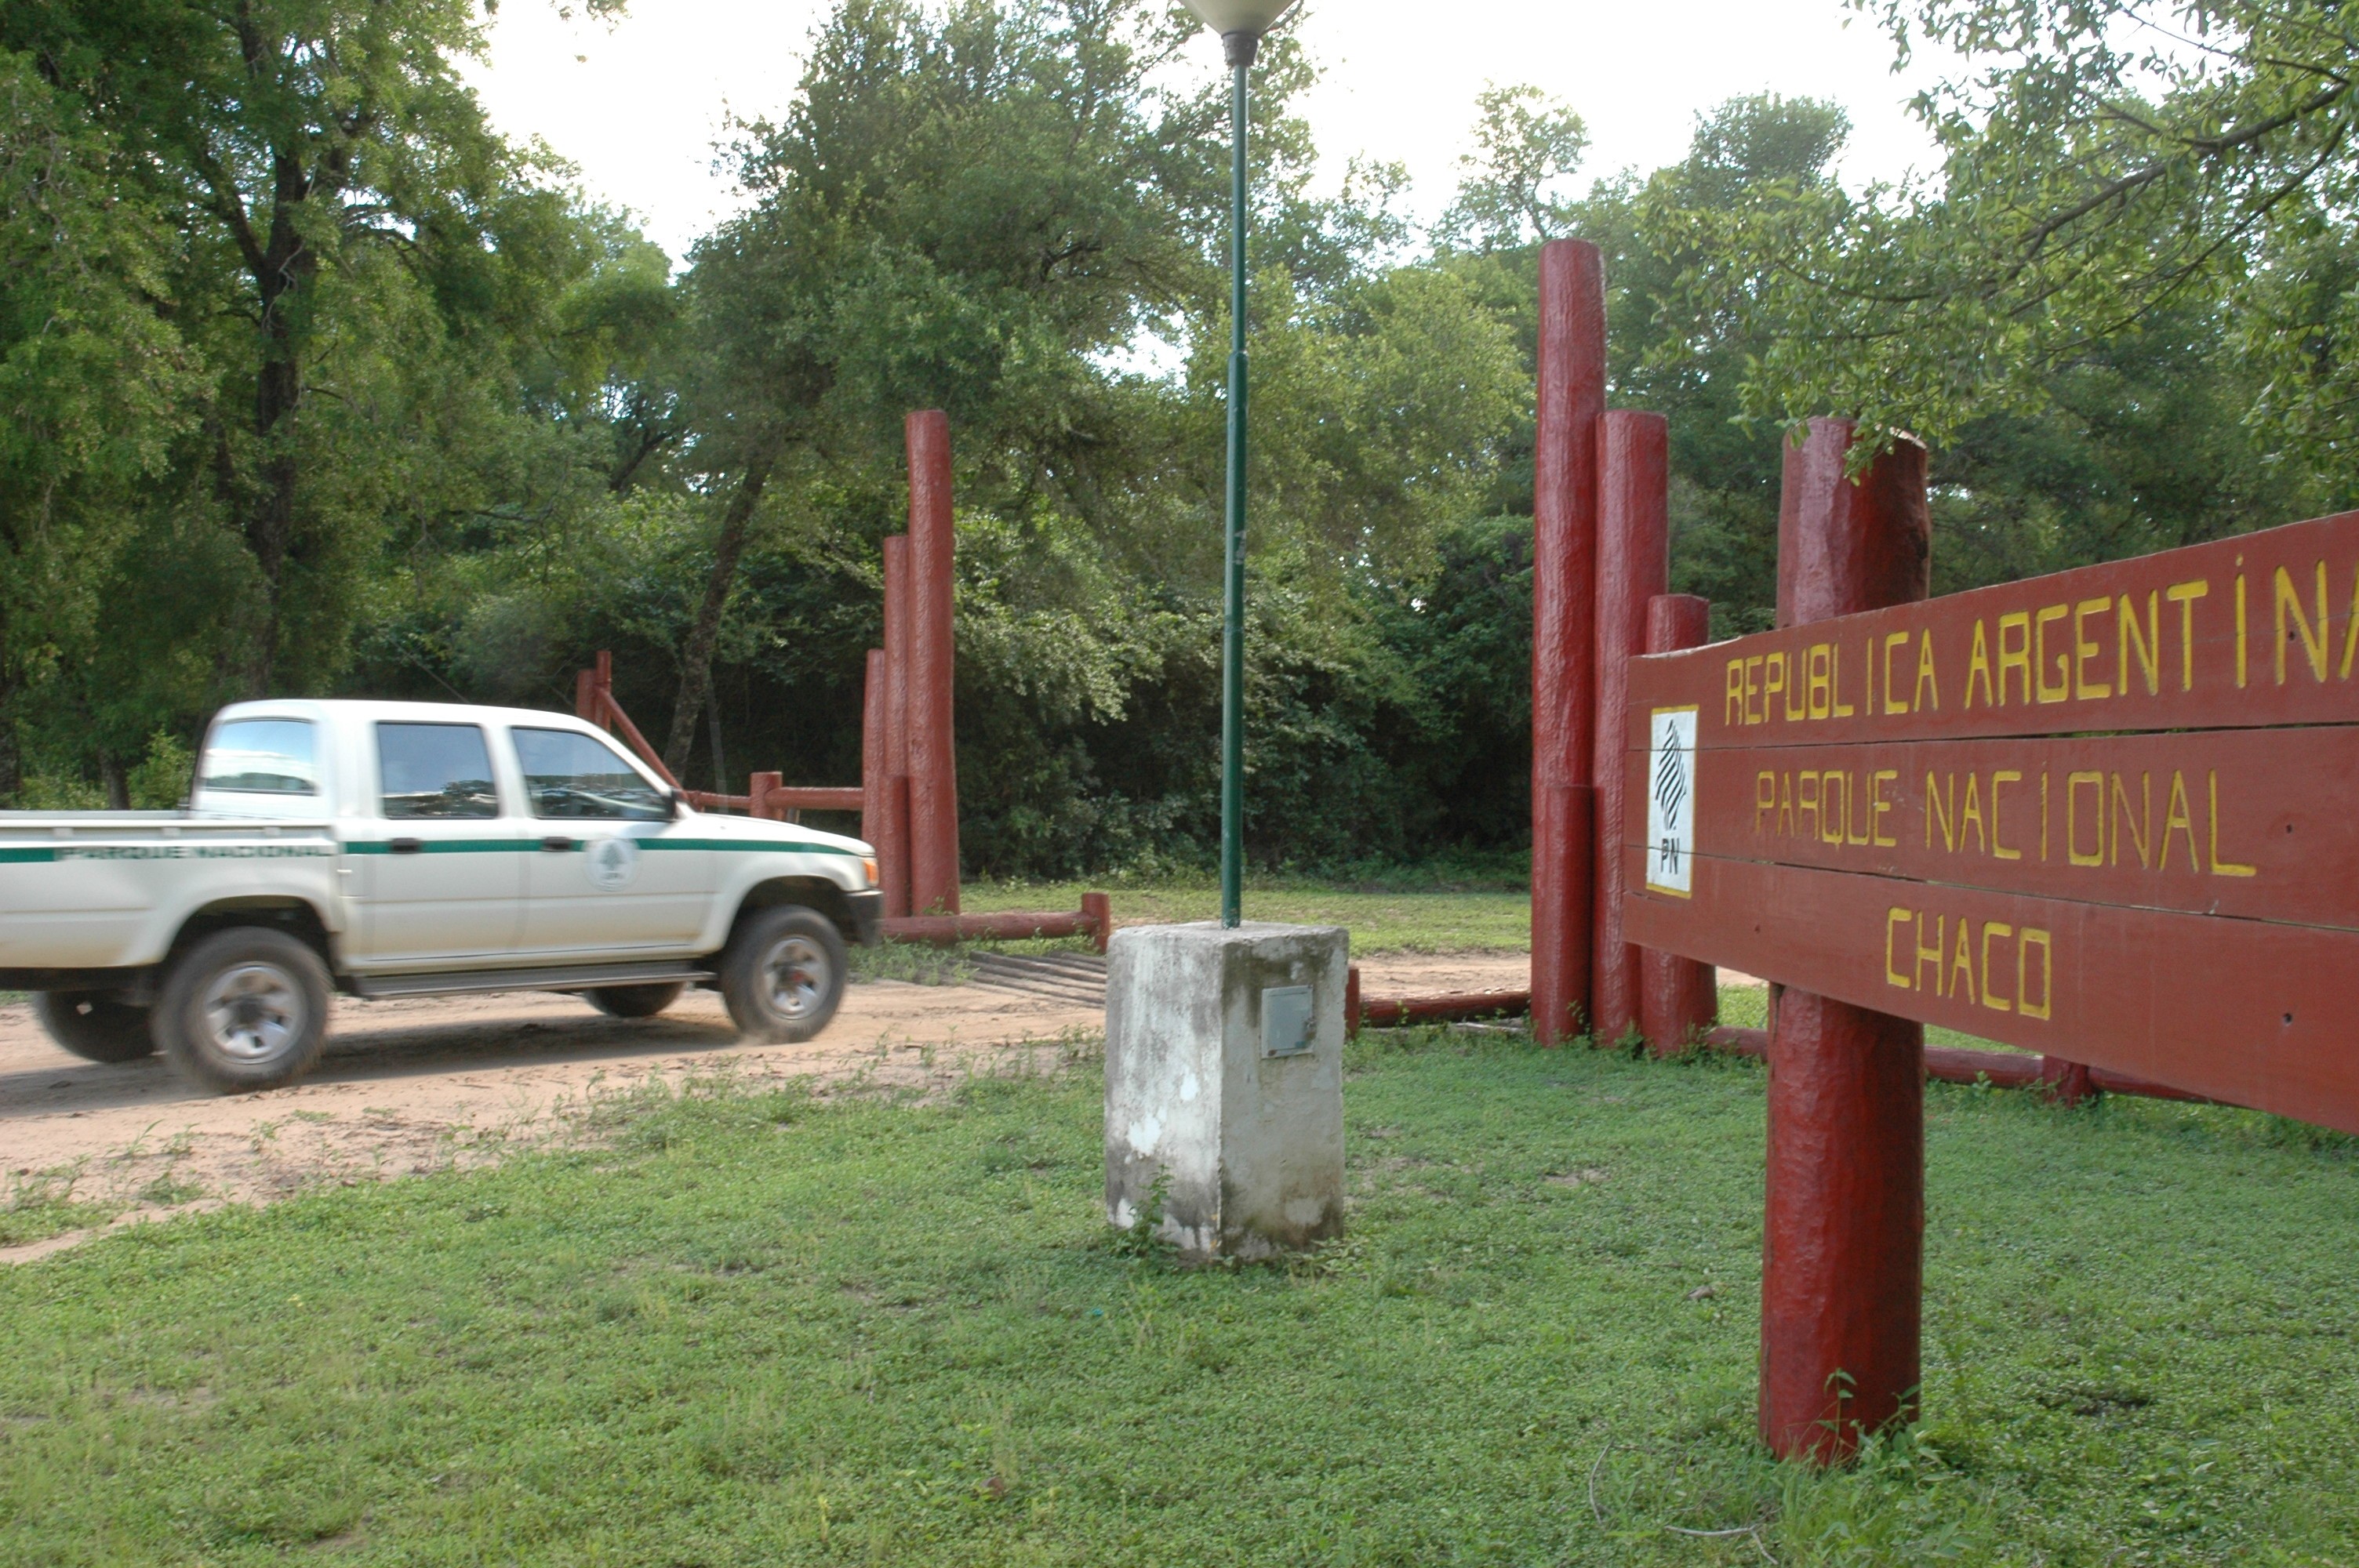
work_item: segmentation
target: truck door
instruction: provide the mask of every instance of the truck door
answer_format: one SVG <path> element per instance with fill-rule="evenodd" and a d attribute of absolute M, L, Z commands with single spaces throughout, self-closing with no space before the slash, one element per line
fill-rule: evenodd
<path fill-rule="evenodd" d="M 690 948 L 702 930 L 712 889 L 712 852 L 700 838 L 692 816 L 677 821 L 669 791 L 650 779 L 603 740 L 577 730 L 518 726 L 509 730 L 540 839 L 540 851 L 529 858 L 523 947 L 538 957 L 596 957 Z"/>
<path fill-rule="evenodd" d="M 487 965 L 513 957 L 522 923 L 526 865 L 538 842 L 532 825 L 504 809 L 484 729 L 469 723 L 389 721 L 374 726 L 378 777 L 377 810 L 349 844 L 362 870 L 361 958 L 372 964 L 447 963 L 458 968 Z"/>

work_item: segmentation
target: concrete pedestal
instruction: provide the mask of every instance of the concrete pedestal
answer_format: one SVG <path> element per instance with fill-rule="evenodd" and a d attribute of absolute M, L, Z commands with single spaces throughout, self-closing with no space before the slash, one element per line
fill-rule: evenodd
<path fill-rule="evenodd" d="M 1209 923 L 1129 928 L 1114 934 L 1109 951 L 1105 1123 L 1108 1221 L 1127 1227 L 1150 1208 L 1158 1181 L 1164 1181 L 1158 1234 L 1193 1260 L 1262 1258 L 1341 1234 L 1343 1192 L 1342 1072 L 1349 933 L 1341 928 L 1248 923 L 1232 930 Z"/>

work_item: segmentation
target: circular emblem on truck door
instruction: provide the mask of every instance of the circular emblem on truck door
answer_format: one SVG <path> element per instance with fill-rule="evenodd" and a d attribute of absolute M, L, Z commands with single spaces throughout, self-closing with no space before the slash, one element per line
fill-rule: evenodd
<path fill-rule="evenodd" d="M 636 840 L 625 837 L 614 837 L 592 841 L 588 846 L 585 860 L 586 874 L 592 886 L 602 891 L 613 892 L 625 889 L 635 881 L 639 860 L 639 848 Z"/>

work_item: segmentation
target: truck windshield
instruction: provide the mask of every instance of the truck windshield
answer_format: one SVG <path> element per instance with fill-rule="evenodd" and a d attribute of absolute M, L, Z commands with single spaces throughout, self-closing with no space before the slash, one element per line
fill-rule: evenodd
<path fill-rule="evenodd" d="M 635 820 L 669 820 L 672 814 L 669 798 L 602 742 L 575 731 L 517 728 L 512 733 L 534 815 L 545 818 L 600 818 Z"/>
<path fill-rule="evenodd" d="M 215 792 L 314 796 L 318 792 L 314 726 L 307 720 L 256 719 L 226 721 L 215 727 L 204 755 L 201 776 L 202 789 Z"/>

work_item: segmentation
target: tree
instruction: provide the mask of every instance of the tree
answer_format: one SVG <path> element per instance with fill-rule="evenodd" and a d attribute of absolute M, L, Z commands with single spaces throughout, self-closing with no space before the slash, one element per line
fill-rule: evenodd
<path fill-rule="evenodd" d="M 1866 0 L 1907 54 L 1922 38 L 1966 56 L 1969 74 L 1921 94 L 1915 106 L 1942 151 L 1938 178 L 1853 195 L 1828 184 L 1773 208 L 1697 220 L 1688 241 L 1707 261 L 1690 281 L 1701 296 L 1752 321 L 1771 345 L 1748 377 L 1747 409 L 1780 417 L 1844 407 L 1881 430 L 1910 428 L 1940 446 L 1980 415 L 2028 413 L 2046 403 L 2051 378 L 2145 326 L 2215 311 L 2222 342 L 2257 370 L 2244 412 L 2322 470 L 2348 453 L 2359 363 L 2350 351 L 2359 303 L 2350 287 L 2355 175 L 2350 40 L 2341 9 L 2316 0 Z"/>
<path fill-rule="evenodd" d="M 368 311 L 368 292 L 396 279 L 375 264 L 389 254 L 428 292 L 465 286 L 504 202 L 526 176 L 522 160 L 489 129 L 453 62 L 483 47 L 473 0 L 248 0 L 223 8 L 182 0 L 16 0 L 0 20 L 0 46 L 29 53 L 47 81 L 79 98 L 116 152 L 116 170 L 183 238 L 171 303 L 216 370 L 207 458 L 217 499 L 235 518 L 258 575 L 263 601 L 243 675 L 249 692 L 273 689 L 294 636 L 312 675 L 337 664 L 337 631 L 316 612 L 344 608 L 334 581 L 367 545 L 346 537 L 354 498 L 317 483 L 318 470 L 335 462 L 307 418 L 323 359 L 355 310 L 388 326 L 397 310 Z"/>
<path fill-rule="evenodd" d="M 1576 222 L 1578 200 L 1567 187 L 1584 157 L 1590 141 L 1584 122 L 1571 108 L 1547 99 L 1538 88 L 1527 85 L 1489 86 L 1479 96 L 1474 151 L 1458 159 L 1462 179 L 1455 199 L 1438 226 L 1438 235 L 1453 247 L 1486 251 L 1516 248 L 1567 235 Z"/>

